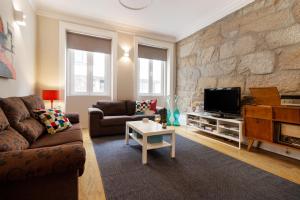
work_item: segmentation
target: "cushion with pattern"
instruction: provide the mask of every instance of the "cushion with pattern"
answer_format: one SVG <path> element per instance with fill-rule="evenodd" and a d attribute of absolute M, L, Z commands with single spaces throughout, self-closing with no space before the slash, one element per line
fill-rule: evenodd
<path fill-rule="evenodd" d="M 48 133 L 53 134 L 64 130 L 70 127 L 72 127 L 72 125 L 69 120 L 61 110 L 55 109 L 36 109 L 38 110 L 34 110 L 34 111 L 39 117 L 41 121 L 45 126 L 47 130 Z"/>
<path fill-rule="evenodd" d="M 145 114 L 146 111 L 150 111 L 149 110 L 154 112 L 155 113 L 156 113 L 157 99 L 152 99 L 154 100 L 146 100 L 140 101 L 136 101 L 136 114 Z"/>
<path fill-rule="evenodd" d="M 151 100 L 145 100 L 141 101 L 136 101 L 136 113 L 145 113 L 145 111 L 150 109 L 150 106 Z"/>

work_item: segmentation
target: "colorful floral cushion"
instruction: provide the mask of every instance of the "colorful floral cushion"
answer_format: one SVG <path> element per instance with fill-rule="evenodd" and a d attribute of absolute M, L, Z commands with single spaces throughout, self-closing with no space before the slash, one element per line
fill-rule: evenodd
<path fill-rule="evenodd" d="M 38 110 L 34 110 L 34 111 L 39 117 L 42 123 L 46 126 L 47 132 L 51 134 L 56 134 L 54 133 L 62 131 L 70 127 L 72 127 L 72 125 L 69 120 L 61 110 L 55 109 L 36 109 Z"/>
<path fill-rule="evenodd" d="M 136 101 L 136 113 L 139 114 L 139 113 L 144 114 L 145 112 L 150 110 L 154 112 L 155 114 L 156 110 L 157 99 L 153 99 L 155 100 L 150 100 Z"/>
<path fill-rule="evenodd" d="M 136 113 L 144 113 L 145 111 L 150 109 L 150 102 L 152 101 L 148 100 L 144 100 L 142 101 L 136 101 Z"/>

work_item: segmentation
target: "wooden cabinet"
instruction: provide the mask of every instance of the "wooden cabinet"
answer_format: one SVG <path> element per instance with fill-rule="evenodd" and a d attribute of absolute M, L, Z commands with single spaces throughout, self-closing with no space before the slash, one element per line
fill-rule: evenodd
<path fill-rule="evenodd" d="M 300 107 L 276 106 L 248 105 L 244 107 L 244 114 L 245 134 L 248 139 L 248 149 L 249 151 L 254 141 L 255 140 L 271 142 L 271 143 L 278 142 L 273 139 L 276 137 L 276 132 L 278 132 L 276 124 L 286 123 L 291 124 L 295 124 L 300 125 Z"/>
<path fill-rule="evenodd" d="M 256 104 L 257 105 L 246 105 L 244 108 L 244 114 L 245 134 L 248 139 L 248 149 L 249 151 L 255 139 L 274 143 L 277 143 L 281 136 L 281 126 L 283 123 L 296 125 L 300 126 L 300 107 L 286 106 L 280 105 L 280 96 L 278 91 L 276 87 L 266 87 L 264 88 L 249 88 L 252 95 Z"/>
<path fill-rule="evenodd" d="M 262 140 L 270 142 L 273 142 L 273 129 L 272 120 L 261 119 L 255 118 L 247 118 L 246 116 L 245 121 L 245 133 L 246 137 L 255 139 Z"/>
<path fill-rule="evenodd" d="M 249 138 L 262 140 L 270 142 L 273 142 L 273 132 L 272 111 L 272 107 L 270 106 L 249 106 L 249 105 L 244 107 L 245 129 L 245 135 Z"/>
<path fill-rule="evenodd" d="M 295 107 L 296 108 L 291 107 L 283 106 L 281 107 L 273 107 L 273 117 L 274 121 L 277 121 L 289 123 L 300 124 L 300 109 Z"/>

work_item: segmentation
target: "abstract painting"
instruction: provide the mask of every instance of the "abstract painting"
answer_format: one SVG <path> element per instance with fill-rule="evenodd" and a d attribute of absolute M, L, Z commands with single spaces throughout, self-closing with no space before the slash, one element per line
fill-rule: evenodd
<path fill-rule="evenodd" d="M 4 21 L 2 17 L 0 15 L 0 77 L 2 77 L 12 79 L 16 79 L 16 72 L 13 65 L 14 61 L 14 49 L 13 30 L 12 26 L 10 26 L 8 22 Z"/>

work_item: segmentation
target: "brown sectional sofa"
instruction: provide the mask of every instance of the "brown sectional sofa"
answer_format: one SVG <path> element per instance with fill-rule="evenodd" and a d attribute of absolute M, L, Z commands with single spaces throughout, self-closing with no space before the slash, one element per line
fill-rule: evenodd
<path fill-rule="evenodd" d="M 141 120 L 144 118 L 148 118 L 154 120 L 155 115 L 147 115 L 135 114 L 136 105 L 136 101 L 125 100 L 127 101 L 99 101 L 90 108 L 88 108 L 89 118 L 89 128 L 90 136 L 93 137 L 112 135 L 123 134 L 125 133 L 125 127 L 126 121 L 130 121 Z"/>
<path fill-rule="evenodd" d="M 0 195 L 0 199 L 78 199 L 78 177 L 82 175 L 84 170 L 85 156 L 85 150 L 83 146 L 82 136 L 78 114 L 66 114 L 73 126 L 67 130 L 51 135 L 47 133 L 44 127 L 39 121 L 34 118 L 33 109 L 44 108 L 43 101 L 38 97 L 33 95 L 25 97 L 11 97 L 0 100 Z"/>

